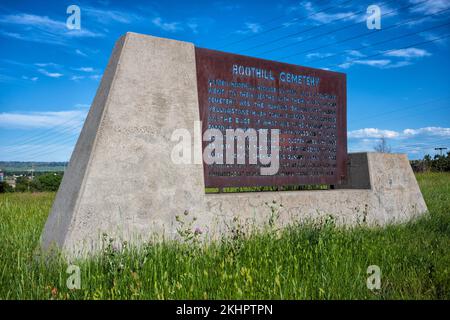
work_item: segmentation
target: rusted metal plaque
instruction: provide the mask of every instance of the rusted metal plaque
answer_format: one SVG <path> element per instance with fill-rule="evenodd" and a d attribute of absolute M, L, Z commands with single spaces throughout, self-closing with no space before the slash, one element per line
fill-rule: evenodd
<path fill-rule="evenodd" d="M 245 164 L 226 164 L 226 159 L 221 163 L 207 164 L 203 161 L 205 187 L 275 186 L 321 184 L 337 185 L 345 179 L 347 150 L 346 121 L 346 74 L 333 72 L 232 54 L 200 48 L 196 48 L 197 83 L 200 113 L 203 134 L 207 129 L 217 129 L 221 131 L 225 139 L 226 129 L 279 129 L 279 169 L 275 174 L 261 175 L 261 168 L 270 166 L 259 161 L 251 165 L 247 151 Z M 211 142 L 203 141 L 203 150 Z M 246 149 L 249 149 L 247 140 Z"/>

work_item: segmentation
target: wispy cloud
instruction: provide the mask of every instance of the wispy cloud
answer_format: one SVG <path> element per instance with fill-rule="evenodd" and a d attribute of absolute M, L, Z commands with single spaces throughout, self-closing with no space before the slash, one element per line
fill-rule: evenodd
<path fill-rule="evenodd" d="M 374 128 L 366 128 L 350 131 L 348 133 L 348 137 L 349 149 L 351 152 L 374 151 L 374 147 L 379 144 L 381 138 L 386 138 L 389 146 L 390 146 L 393 152 L 407 153 L 414 158 L 421 158 L 427 153 L 432 154 L 435 152 L 434 147 L 438 144 L 450 145 L 450 128 L 440 127 L 422 127 L 424 128 L 397 130 L 393 130 Z"/>
<path fill-rule="evenodd" d="M 384 137 L 392 139 L 398 139 L 415 137 L 420 136 L 431 136 L 446 137 L 450 137 L 450 128 L 436 127 L 422 127 L 424 128 L 412 129 L 406 129 L 399 131 L 389 130 L 374 128 L 366 128 L 350 131 L 348 133 L 348 138 L 380 138 Z"/>
<path fill-rule="evenodd" d="M 399 136 L 399 133 L 395 131 L 391 130 L 386 130 L 375 128 L 364 128 L 362 129 L 361 129 L 350 131 L 347 133 L 348 138 L 379 138 L 383 137 L 390 138 L 394 138 Z"/>
<path fill-rule="evenodd" d="M 155 17 L 152 21 L 153 25 L 165 31 L 170 32 L 174 32 L 182 30 L 182 27 L 180 26 L 180 22 L 164 22 L 162 18 L 160 17 Z"/>
<path fill-rule="evenodd" d="M 76 82 L 85 78 L 85 76 L 79 76 L 75 75 L 71 77 L 70 80 L 75 81 L 76 81 Z"/>
<path fill-rule="evenodd" d="M 67 39 L 74 38 L 95 38 L 105 36 L 101 33 L 95 32 L 89 30 L 85 27 L 83 27 L 79 30 L 71 30 L 67 28 L 65 21 L 56 20 L 46 16 L 23 13 L 18 14 L 9 14 L 0 16 L 0 24 L 8 26 L 14 25 L 23 27 L 20 34 L 18 30 L 14 32 L 3 31 L 1 35 L 27 41 L 40 42 L 55 44 L 67 44 Z"/>
<path fill-rule="evenodd" d="M 450 4 L 448 0 L 430 0 L 426 1 L 420 0 L 410 0 L 410 3 L 415 3 L 413 4 L 422 3 L 409 9 L 413 12 L 418 12 L 428 14 L 433 14 L 444 9 L 449 8 Z"/>
<path fill-rule="evenodd" d="M 76 54 L 84 57 L 87 57 L 88 55 L 82 51 L 78 49 L 76 49 L 75 52 Z"/>
<path fill-rule="evenodd" d="M 245 24 L 245 28 L 241 30 L 236 31 L 236 33 L 241 34 L 254 34 L 258 33 L 262 30 L 262 26 L 260 24 L 251 22 L 246 22 Z"/>
<path fill-rule="evenodd" d="M 317 12 L 321 10 L 315 8 L 312 2 L 307 2 L 299 6 L 292 7 L 290 11 L 294 11 L 299 10 L 306 11 L 310 16 L 308 18 L 316 22 L 323 23 L 328 23 L 333 22 L 339 19 L 342 19 L 339 21 L 350 21 L 350 20 L 354 21 L 361 20 L 364 15 L 358 15 L 354 13 L 357 13 L 353 11 L 339 12 L 335 12 L 331 13 L 327 11 L 328 12 Z"/>
<path fill-rule="evenodd" d="M 47 128 L 65 130 L 69 128 L 78 131 L 81 127 L 87 114 L 87 110 L 77 109 L 76 110 L 49 112 L 18 113 L 0 113 L 0 127 L 5 128 L 12 129 L 16 128 L 21 129 L 28 129 Z"/>
<path fill-rule="evenodd" d="M 390 59 L 385 58 L 381 59 L 362 59 L 365 56 L 357 52 L 349 52 L 349 55 L 352 55 L 356 57 L 361 57 L 361 59 L 357 59 L 347 57 L 345 61 L 339 65 L 340 68 L 347 69 L 354 65 L 364 65 L 384 69 L 389 69 L 398 68 L 406 66 L 412 65 L 414 60 L 426 57 L 433 55 L 426 50 L 417 48 L 407 48 L 405 49 L 399 49 L 380 52 L 383 56 L 387 57 Z"/>
<path fill-rule="evenodd" d="M 406 58 L 419 58 L 429 56 L 431 56 L 431 53 L 423 49 L 413 48 L 408 48 L 406 49 L 391 50 L 391 51 L 385 53 L 385 56 L 399 57 Z"/>
<path fill-rule="evenodd" d="M 323 58 L 328 57 L 334 55 L 331 53 L 310 53 L 305 56 L 309 59 L 318 58 Z"/>
<path fill-rule="evenodd" d="M 364 54 L 357 50 L 347 50 L 345 51 L 349 56 L 358 57 L 365 57 L 365 54 Z"/>
<path fill-rule="evenodd" d="M 136 13 L 128 12 L 121 10 L 120 11 L 116 10 L 103 9 L 91 7 L 87 7 L 83 6 L 82 9 L 82 13 L 93 18 L 98 22 L 104 24 L 108 24 L 116 22 L 118 23 L 127 24 L 140 20 L 142 20 L 142 17 Z"/>
<path fill-rule="evenodd" d="M 26 75 L 22 76 L 22 79 L 27 80 L 33 81 L 34 82 L 38 80 L 39 78 L 35 76 L 34 77 L 24 76 Z"/>
<path fill-rule="evenodd" d="M 391 62 L 391 60 L 387 59 L 375 59 L 359 60 L 361 59 L 355 60 L 351 59 L 348 61 L 344 62 L 338 66 L 341 68 L 345 69 L 349 69 L 352 65 L 364 65 L 373 67 L 384 68 L 388 66 Z"/>
<path fill-rule="evenodd" d="M 73 69 L 77 71 L 88 72 L 94 72 L 95 70 L 94 68 L 90 67 L 80 67 L 79 68 L 75 68 Z"/>
<path fill-rule="evenodd" d="M 63 76 L 63 74 L 56 72 L 50 72 L 46 70 L 41 68 L 42 69 L 38 69 L 37 71 L 44 75 L 48 77 L 55 78 L 59 78 Z"/>
<path fill-rule="evenodd" d="M 26 40 L 26 37 L 25 37 L 18 33 L 14 32 L 9 32 L 4 30 L 0 30 L 0 35 L 11 38 L 22 40 Z"/>
<path fill-rule="evenodd" d="M 36 63 L 33 65 L 40 67 L 59 67 L 61 66 L 57 64 L 52 62 L 49 62 L 45 63 Z"/>

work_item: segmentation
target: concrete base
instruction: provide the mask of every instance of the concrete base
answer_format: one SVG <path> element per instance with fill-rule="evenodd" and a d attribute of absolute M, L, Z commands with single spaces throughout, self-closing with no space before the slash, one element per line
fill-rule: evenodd
<path fill-rule="evenodd" d="M 41 244 L 45 250 L 55 245 L 68 256 L 77 256 L 98 251 L 101 246 L 101 235 L 105 233 L 113 238 L 139 244 L 159 234 L 171 239 L 177 237 L 175 216 L 186 211 L 197 218 L 193 227 L 198 227 L 213 237 L 226 230 L 225 225 L 235 217 L 259 224 L 266 223 L 271 211 L 265 203 L 275 201 L 282 204 L 278 224 L 285 225 L 292 222 L 332 215 L 338 223 L 353 224 L 363 221 L 371 225 L 405 221 L 427 210 L 406 155 L 363 153 L 349 155 L 349 178 L 345 189 L 316 191 L 299 191 L 222 194 L 205 194 L 202 165 L 177 165 L 172 162 L 170 156 L 174 143 L 170 139 L 174 129 L 186 128 L 192 132 L 194 121 L 199 121 L 194 45 L 189 43 L 129 33 L 118 41 L 112 55 L 76 146 L 42 235 Z"/>

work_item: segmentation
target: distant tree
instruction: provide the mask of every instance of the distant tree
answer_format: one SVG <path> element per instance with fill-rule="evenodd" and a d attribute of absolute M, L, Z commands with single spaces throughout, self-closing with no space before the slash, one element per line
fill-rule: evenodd
<path fill-rule="evenodd" d="M 384 136 L 382 136 L 379 142 L 374 148 L 374 149 L 376 152 L 385 153 L 391 153 L 391 147 L 388 145 L 387 140 Z"/>
<path fill-rule="evenodd" d="M 7 181 L 4 181 L 0 182 L 0 193 L 13 192 L 14 190 L 15 189 L 6 182 Z"/>
<path fill-rule="evenodd" d="M 35 178 L 31 183 L 31 187 L 32 191 L 40 191 L 38 192 L 47 191 L 57 191 L 61 182 L 62 178 L 62 174 L 60 173 L 46 173 L 36 176 Z"/>
<path fill-rule="evenodd" d="M 424 156 L 423 160 L 414 160 L 410 161 L 412 167 L 415 172 L 430 171 L 450 171 L 450 151 L 445 155 L 436 155 L 432 157 L 428 154 Z"/>
<path fill-rule="evenodd" d="M 30 180 L 28 177 L 24 176 L 20 176 L 16 178 L 16 184 L 15 191 L 18 192 L 24 192 L 29 190 L 30 184 Z"/>

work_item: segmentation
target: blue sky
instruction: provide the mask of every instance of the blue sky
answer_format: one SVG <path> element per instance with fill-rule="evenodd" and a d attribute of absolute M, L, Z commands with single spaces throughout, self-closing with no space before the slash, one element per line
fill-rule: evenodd
<path fill-rule="evenodd" d="M 98 85 L 114 44 L 118 37 L 129 31 L 193 42 L 197 46 L 307 66 L 345 72 L 347 76 L 349 151 L 372 151 L 382 135 L 387 138 L 393 152 L 406 152 L 411 159 L 421 158 L 425 153 L 435 154 L 435 147 L 450 147 L 450 49 L 450 0 L 360 1 L 201 1 L 81 1 L 3 1 L 0 5 L 0 126 L 0 160 L 43 161 L 64 161 L 68 160 Z M 366 25 L 366 9 L 372 3 L 381 7 L 381 30 L 369 30 Z M 66 27 L 67 7 L 74 4 L 81 8 L 81 30 L 70 30 Z"/>

